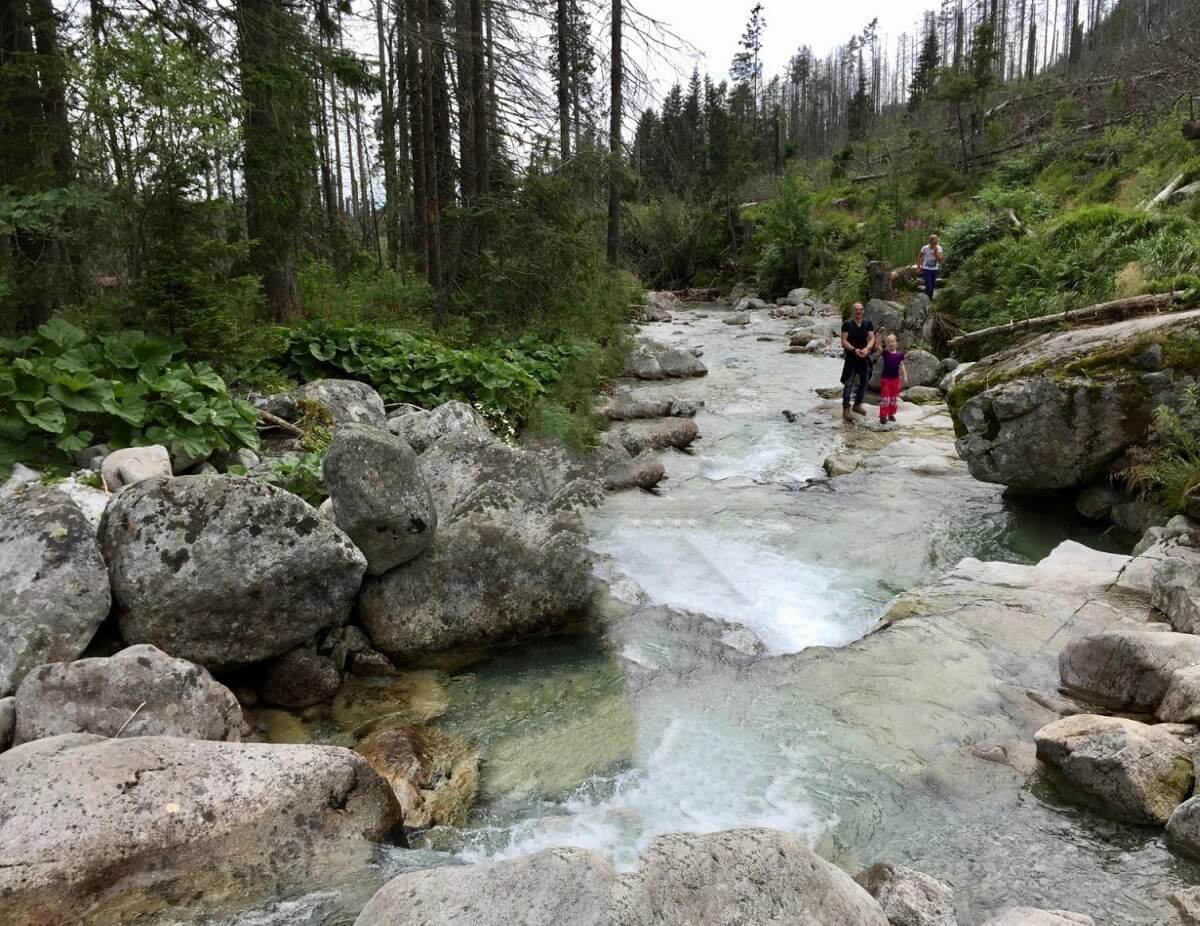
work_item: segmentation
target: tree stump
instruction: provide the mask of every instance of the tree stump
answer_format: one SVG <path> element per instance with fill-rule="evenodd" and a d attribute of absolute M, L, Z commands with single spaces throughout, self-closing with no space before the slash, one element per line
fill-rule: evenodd
<path fill-rule="evenodd" d="M 895 297 L 890 266 L 885 261 L 870 261 L 867 266 L 868 278 L 869 298 L 893 301 Z"/>

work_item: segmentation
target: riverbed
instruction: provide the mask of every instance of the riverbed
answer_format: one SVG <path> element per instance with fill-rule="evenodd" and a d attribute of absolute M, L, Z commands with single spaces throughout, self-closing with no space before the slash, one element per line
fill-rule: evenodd
<path fill-rule="evenodd" d="M 598 631 L 515 646 L 449 675 L 450 709 L 437 723 L 479 745 L 484 758 L 480 803 L 462 830 L 435 830 L 420 837 L 417 853 L 392 849 L 360 882 L 243 918 L 239 923 L 345 923 L 383 877 L 401 868 L 512 857 L 552 845 L 586 846 L 625 868 L 657 833 L 761 825 L 795 832 L 851 873 L 876 861 L 903 862 L 953 884 L 964 926 L 1014 903 L 1079 910 L 1104 923 L 1161 923 L 1167 889 L 1196 879 L 1196 870 L 1169 855 L 1159 834 L 1110 823 L 1061 804 L 1038 780 L 1028 757 L 1010 764 L 975 759 L 966 749 L 982 735 L 1030 740 L 1024 708 L 999 704 L 993 687 L 971 688 L 986 659 L 969 629 L 939 637 L 918 634 L 838 653 L 870 632 L 898 594 L 932 582 L 964 558 L 1034 564 L 1068 538 L 1117 553 L 1121 547 L 1067 511 L 1025 508 L 1003 498 L 1000 488 L 973 481 L 956 457 L 945 407 L 905 407 L 898 430 L 881 431 L 870 419 L 844 425 L 839 402 L 820 398 L 815 390 L 837 384 L 840 361 L 786 352 L 788 323 L 757 312 L 749 327 L 726 326 L 722 306 L 697 306 L 645 331 L 661 342 L 702 349 L 709 374 L 697 380 L 622 384 L 638 394 L 702 400 L 700 439 L 690 452 L 664 455 L 669 479 L 657 492 L 615 494 L 587 517 L 601 585 Z M 860 452 L 862 468 L 836 480 L 825 479 L 821 463 L 832 451 Z M 1004 658 L 1037 660 L 1027 683 L 1053 688 L 1052 662 L 1017 645 Z"/>

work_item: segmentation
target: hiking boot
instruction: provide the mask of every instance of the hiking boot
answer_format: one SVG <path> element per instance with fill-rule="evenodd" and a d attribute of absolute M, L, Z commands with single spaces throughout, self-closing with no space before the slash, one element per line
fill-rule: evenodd
<path fill-rule="evenodd" d="M 849 406 L 843 406 L 843 420 L 848 421 L 852 421 L 854 420 Z"/>
<path fill-rule="evenodd" d="M 891 423 L 895 423 L 896 419 L 895 415 L 890 415 L 887 420 Z"/>
<path fill-rule="evenodd" d="M 865 416 L 866 414 L 865 408 L 860 404 L 855 404 L 851 409 L 853 413 L 861 416 Z"/>

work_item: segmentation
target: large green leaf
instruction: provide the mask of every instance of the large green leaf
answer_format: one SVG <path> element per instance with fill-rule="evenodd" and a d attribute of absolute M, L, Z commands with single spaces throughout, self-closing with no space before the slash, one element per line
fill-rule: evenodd
<path fill-rule="evenodd" d="M 37 332 L 40 336 L 58 347 L 60 351 L 68 350 L 81 344 L 88 340 L 88 336 L 84 331 L 60 318 L 54 318 L 37 328 Z"/>
<path fill-rule="evenodd" d="M 28 423 L 47 432 L 57 434 L 61 433 L 65 430 L 67 421 L 61 405 L 53 399 L 45 398 L 33 403 L 23 402 L 16 403 L 17 410 Z"/>

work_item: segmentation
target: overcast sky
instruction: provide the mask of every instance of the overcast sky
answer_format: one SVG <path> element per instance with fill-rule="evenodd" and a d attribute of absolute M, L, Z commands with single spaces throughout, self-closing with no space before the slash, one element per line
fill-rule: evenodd
<path fill-rule="evenodd" d="M 889 50 L 902 32 L 915 33 L 923 12 L 937 5 L 936 0 L 763 0 L 766 23 L 763 54 L 765 78 L 781 72 L 794 51 L 801 45 L 808 45 L 821 57 L 859 31 L 874 18 L 879 18 L 881 35 L 887 35 Z M 716 80 L 725 77 L 755 0 L 633 0 L 639 10 L 662 21 L 704 54 L 699 64 L 701 72 L 708 71 Z M 674 76 L 666 65 L 656 65 L 652 69 L 663 84 L 660 94 L 669 88 Z M 682 58 L 675 66 L 685 74 L 690 74 L 692 62 Z"/>

